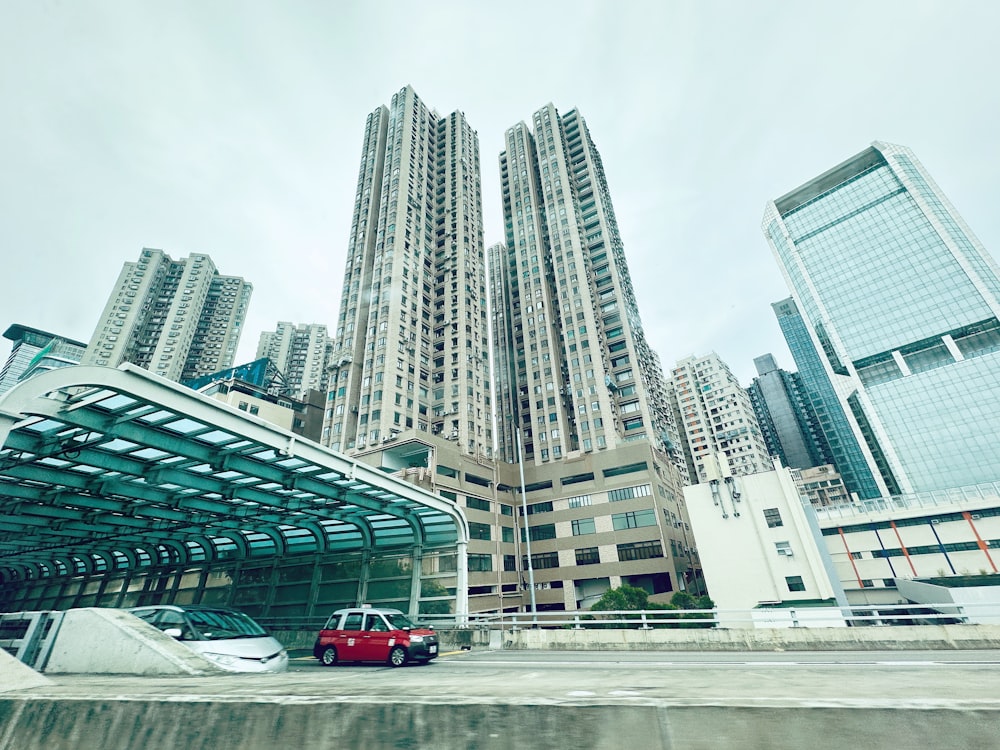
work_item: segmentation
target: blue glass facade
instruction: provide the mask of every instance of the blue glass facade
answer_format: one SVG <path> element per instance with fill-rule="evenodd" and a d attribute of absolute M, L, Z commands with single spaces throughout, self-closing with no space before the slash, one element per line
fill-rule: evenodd
<path fill-rule="evenodd" d="M 805 323 L 793 299 L 789 298 L 773 305 L 781 329 L 794 360 L 805 391 L 821 425 L 834 464 L 849 492 L 856 493 L 861 499 L 871 499 L 884 494 L 877 481 L 834 389 L 819 353 L 815 347 Z"/>
<path fill-rule="evenodd" d="M 769 205 L 763 227 L 798 303 L 809 342 L 841 403 L 856 436 L 868 446 L 869 467 L 882 476 L 889 491 L 928 491 L 1000 479 L 1000 446 L 996 428 L 1000 420 L 1000 275 L 993 261 L 908 149 L 876 142 L 873 147 Z"/>

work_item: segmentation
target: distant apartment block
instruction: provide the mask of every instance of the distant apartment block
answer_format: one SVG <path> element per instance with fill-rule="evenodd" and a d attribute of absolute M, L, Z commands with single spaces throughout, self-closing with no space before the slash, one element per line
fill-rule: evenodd
<path fill-rule="evenodd" d="M 530 123 L 520 122 L 507 129 L 500 164 L 506 242 L 490 247 L 490 282 L 499 451 L 510 465 L 523 460 L 529 510 L 522 522 L 529 530 L 531 570 L 537 584 L 550 587 L 542 601 L 556 607 L 588 606 L 609 587 L 631 582 L 658 596 L 701 583 L 680 489 L 687 472 L 660 362 L 646 339 L 601 157 L 580 111 L 559 112 L 551 103 L 535 112 Z"/>
<path fill-rule="evenodd" d="M 83 359 L 84 364 L 115 367 L 124 362 L 130 362 L 171 380 L 191 380 L 232 366 L 253 287 L 241 278 L 220 275 L 210 257 L 202 254 L 193 254 L 186 259 L 175 261 L 159 249 L 142 249 L 138 262 L 125 263 L 93 334 Z"/>
<path fill-rule="evenodd" d="M 732 475 L 744 475 L 771 470 L 772 463 L 747 392 L 739 383 L 725 362 L 714 352 L 700 357 L 692 356 L 678 361 L 672 372 L 672 389 L 685 439 L 685 449 L 689 457 L 691 481 L 695 483 L 707 481 L 708 457 L 717 454 L 725 460 Z"/>
<path fill-rule="evenodd" d="M 815 508 L 824 508 L 832 506 L 850 505 L 856 502 L 857 498 L 848 491 L 841 476 L 833 465 L 823 465 L 814 467 L 798 469 L 791 469 L 791 474 L 801 494 L 806 497 Z"/>
<path fill-rule="evenodd" d="M 325 391 L 328 377 L 327 369 L 331 361 L 333 342 L 328 333 L 327 326 L 322 324 L 302 324 L 297 326 L 289 322 L 278 322 L 275 332 L 261 332 L 256 354 L 256 358 L 269 358 L 283 374 L 290 393 L 298 397 L 312 389 Z"/>

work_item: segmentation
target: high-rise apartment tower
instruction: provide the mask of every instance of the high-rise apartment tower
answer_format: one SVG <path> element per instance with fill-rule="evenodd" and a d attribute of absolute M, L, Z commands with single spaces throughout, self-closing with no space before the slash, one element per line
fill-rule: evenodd
<path fill-rule="evenodd" d="M 390 106 L 377 108 L 367 119 L 339 315 L 334 336 L 330 412 L 324 431 L 324 443 L 343 452 L 369 448 L 409 429 L 441 435 L 456 442 L 466 453 L 491 454 L 493 444 L 488 352 L 487 318 L 478 136 L 459 111 L 444 117 L 429 109 L 408 85 L 393 96 Z"/>
<path fill-rule="evenodd" d="M 701 589 L 700 571 L 683 505 L 680 476 L 667 447 L 678 455 L 657 358 L 645 345 L 599 158 L 577 113 L 562 119 L 552 106 L 538 113 L 536 130 L 545 145 L 545 167 L 537 150 L 529 156 L 533 177 L 513 183 L 505 171 L 505 207 L 511 213 L 527 202 L 533 218 L 508 214 L 508 243 L 490 247 L 489 307 L 482 235 L 477 137 L 459 112 L 443 117 L 429 110 L 408 86 L 368 117 L 340 314 L 335 332 L 323 443 L 422 486 L 462 506 L 469 520 L 468 573 L 471 611 L 574 609 L 595 602 L 607 589 L 625 584 L 642 586 L 661 602 L 683 588 Z M 446 574 L 457 563 L 444 557 L 421 563 Z M 495 376 L 491 378 L 487 310 L 492 313 Z M 516 170 L 529 170 L 525 140 Z M 494 422 L 501 433 L 499 457 L 493 455 Z M 544 219 L 554 230 L 541 236 L 535 229 Z M 559 149 L 547 147 L 558 132 Z M 513 129 L 532 139 L 525 125 Z M 518 452 L 518 436 L 529 452 Z"/>
<path fill-rule="evenodd" d="M 668 598 L 673 590 L 701 586 L 696 553 L 691 543 L 681 487 L 687 474 L 659 360 L 646 341 L 602 163 L 582 115 L 575 110 L 561 115 L 551 103 L 534 114 L 531 126 L 522 122 L 507 130 L 500 163 L 506 242 L 489 248 L 498 433 L 501 456 L 509 463 L 522 463 L 527 509 L 518 519 L 528 545 L 520 557 L 521 575 L 533 576 L 540 609 L 588 607 L 609 588 L 625 584 L 644 587 L 650 594 Z"/>
<path fill-rule="evenodd" d="M 587 452 L 612 448 L 634 440 L 648 440 L 673 452 L 677 446 L 677 436 L 658 359 L 646 341 L 601 159 L 581 114 L 575 110 L 561 115 L 551 103 L 534 114 L 532 128 L 522 122 L 508 129 L 500 162 L 506 245 L 490 248 L 493 268 L 495 362 L 501 387 L 498 421 L 500 451 L 507 460 L 517 460 L 518 430 L 525 460 L 537 464 Z"/>
<path fill-rule="evenodd" d="M 922 492 L 995 481 L 1000 475 L 1000 442 L 995 437 L 1000 418 L 1000 269 L 909 149 L 876 141 L 873 146 L 766 206 L 763 228 L 793 294 L 814 346 L 857 435 L 875 466 L 883 492 Z"/>
<path fill-rule="evenodd" d="M 241 278 L 220 275 L 208 254 L 193 254 L 176 262 L 159 249 L 142 249 L 138 262 L 125 263 L 83 357 L 83 364 L 116 367 L 123 362 L 130 362 L 171 380 L 183 381 L 213 373 L 232 366 L 253 287 Z"/>

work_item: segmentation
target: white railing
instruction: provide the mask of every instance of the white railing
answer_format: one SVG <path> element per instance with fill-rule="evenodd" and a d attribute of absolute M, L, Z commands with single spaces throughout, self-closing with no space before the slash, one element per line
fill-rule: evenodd
<path fill-rule="evenodd" d="M 0 613 L 0 647 L 27 665 L 39 671 L 44 669 L 63 618 L 64 612 L 46 611 L 33 611 L 35 612 Z"/>
<path fill-rule="evenodd" d="M 691 628 L 821 627 L 959 624 L 987 620 L 1000 625 L 1000 603 L 949 603 L 936 604 L 864 605 L 845 607 L 784 606 L 778 607 L 762 607 L 748 610 L 698 609 L 685 610 L 553 611 L 538 612 L 472 613 L 467 616 L 467 627 L 491 629 L 555 628 L 588 629 L 620 628 L 627 629 Z M 440 628 L 459 627 L 454 615 L 420 615 L 418 621 Z"/>

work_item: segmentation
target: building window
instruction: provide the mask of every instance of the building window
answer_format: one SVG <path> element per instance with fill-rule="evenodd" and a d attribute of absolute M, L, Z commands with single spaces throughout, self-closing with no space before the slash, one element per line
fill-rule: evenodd
<path fill-rule="evenodd" d="M 536 570 L 559 567 L 558 553 L 554 551 L 552 552 L 533 554 L 531 557 L 532 570 Z M 522 555 L 522 564 L 524 569 L 527 569 L 527 557 Z"/>
<path fill-rule="evenodd" d="M 473 572 L 487 572 L 492 571 L 492 556 L 488 554 L 468 554 L 468 571 Z"/>
<path fill-rule="evenodd" d="M 489 511 L 491 509 L 489 500 L 481 498 L 468 496 L 466 499 L 466 503 L 467 507 L 485 511 Z"/>
<path fill-rule="evenodd" d="M 629 561 L 663 557 L 662 547 L 660 541 L 649 541 L 645 542 L 641 542 L 621 544 L 617 544 L 618 558 L 621 561 Z"/>
<path fill-rule="evenodd" d="M 527 506 L 527 514 L 532 515 L 539 513 L 552 512 L 553 508 L 553 505 L 551 501 L 542 501 L 544 502 L 535 503 Z M 523 515 L 523 509 L 519 508 L 520 515 Z"/>
<path fill-rule="evenodd" d="M 615 502 L 637 498 L 651 495 L 651 484 L 642 485 L 617 489 L 609 491 L 608 498 L 610 502 Z"/>
<path fill-rule="evenodd" d="M 542 524 L 540 525 L 530 527 L 530 537 L 531 541 L 541 541 L 556 538 L 555 524 Z M 522 529 L 521 537 L 524 542 L 524 529 Z"/>
<path fill-rule="evenodd" d="M 780 541 L 775 543 L 776 552 L 779 556 L 783 556 L 792 557 L 793 553 L 790 542 L 786 541 Z"/>
<path fill-rule="evenodd" d="M 579 565 L 600 564 L 600 560 L 599 551 L 597 547 L 575 549 L 576 564 Z"/>
<path fill-rule="evenodd" d="M 575 536 L 596 533 L 595 523 L 594 518 L 584 518 L 571 521 L 572 533 Z"/>
<path fill-rule="evenodd" d="M 646 510 L 634 511 L 612 515 L 613 529 L 618 530 L 656 525 L 656 518 L 654 509 L 644 509 Z"/>
<path fill-rule="evenodd" d="M 504 567 L 504 571 L 510 572 L 511 571 L 516 571 L 516 555 L 503 555 Z"/>
<path fill-rule="evenodd" d="M 779 509 L 775 508 L 770 508 L 763 511 L 765 520 L 769 528 L 781 527 L 783 524 Z"/>
<path fill-rule="evenodd" d="M 789 591 L 794 592 L 805 591 L 806 587 L 801 576 L 787 576 L 785 579 Z"/>
<path fill-rule="evenodd" d="M 470 539 L 489 540 L 491 539 L 491 526 L 487 524 L 473 522 L 469 522 Z"/>

